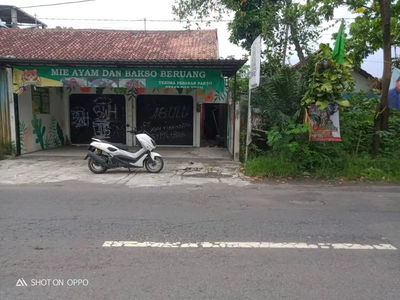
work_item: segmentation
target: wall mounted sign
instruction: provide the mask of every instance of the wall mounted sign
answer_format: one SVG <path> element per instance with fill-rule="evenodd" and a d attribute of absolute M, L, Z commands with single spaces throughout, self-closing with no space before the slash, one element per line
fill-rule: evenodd
<path fill-rule="evenodd" d="M 204 69 L 140 69 L 73 67 L 38 67 L 16 66 L 13 71 L 14 92 L 18 93 L 22 92 L 25 86 L 30 85 L 52 87 L 103 87 L 126 88 L 129 90 L 135 88 L 184 88 L 203 89 L 212 88 L 219 92 L 224 92 L 225 88 L 224 79 L 220 70 Z"/>

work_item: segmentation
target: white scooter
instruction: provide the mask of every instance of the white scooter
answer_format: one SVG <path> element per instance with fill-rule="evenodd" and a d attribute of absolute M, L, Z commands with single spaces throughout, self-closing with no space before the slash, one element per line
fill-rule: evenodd
<path fill-rule="evenodd" d="M 139 133 L 134 129 L 128 132 L 135 135 L 141 147 L 137 152 L 130 152 L 126 145 L 122 144 L 114 143 L 94 137 L 91 139 L 93 140 L 88 149 L 88 153 L 84 159 L 85 160 L 89 157 L 88 166 L 91 171 L 96 174 L 100 174 L 105 172 L 109 169 L 122 167 L 130 169 L 133 168 L 141 168 L 146 167 L 147 171 L 153 173 L 158 173 L 163 169 L 164 163 L 161 155 L 153 151 L 156 147 L 156 143 L 150 136 L 145 133 Z M 128 123 L 126 126 L 130 127 Z"/>

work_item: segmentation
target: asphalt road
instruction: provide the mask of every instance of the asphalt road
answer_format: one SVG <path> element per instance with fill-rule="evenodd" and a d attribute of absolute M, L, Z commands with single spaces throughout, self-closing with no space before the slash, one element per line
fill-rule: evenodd
<path fill-rule="evenodd" d="M 65 182 L 54 184 L 0 186 L 0 299 L 69 299 L 262 299 L 374 299 L 400 300 L 400 250 L 394 250 L 321 248 L 314 249 L 262 248 L 103 247 L 104 241 L 146 241 L 159 243 L 250 242 L 326 244 L 345 243 L 368 245 L 388 244 L 400 249 L 400 187 L 374 187 L 366 185 L 343 186 L 299 185 L 255 185 L 236 187 L 222 184 L 186 185 L 155 188 L 130 188 L 123 186 L 84 184 L 77 182 Z M 22 277 L 28 286 L 15 286 Z"/>

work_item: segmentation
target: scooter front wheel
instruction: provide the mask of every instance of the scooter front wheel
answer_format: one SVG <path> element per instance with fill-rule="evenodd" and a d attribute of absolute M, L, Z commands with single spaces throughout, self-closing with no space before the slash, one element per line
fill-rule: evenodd
<path fill-rule="evenodd" d="M 101 174 L 107 171 L 107 167 L 102 166 L 95 161 L 91 158 L 90 158 L 88 162 L 88 167 L 92 173 L 93 172 L 95 174 Z"/>
<path fill-rule="evenodd" d="M 148 158 L 145 162 L 145 166 L 148 172 L 153 173 L 158 173 L 163 169 L 164 165 L 164 163 L 162 157 L 156 156 L 153 162 L 149 159 Z"/>

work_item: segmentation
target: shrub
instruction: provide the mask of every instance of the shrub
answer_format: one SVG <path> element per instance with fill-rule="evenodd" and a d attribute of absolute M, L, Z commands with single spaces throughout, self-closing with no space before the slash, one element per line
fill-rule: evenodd
<path fill-rule="evenodd" d="M 5 139 L 1 139 L 3 140 L 0 140 L 0 159 L 2 159 L 7 155 L 12 155 L 14 152 L 15 154 L 15 148 L 12 142 L 6 141 Z"/>

